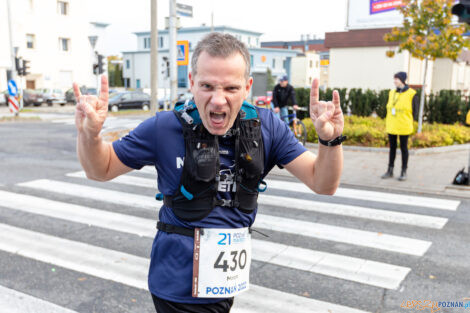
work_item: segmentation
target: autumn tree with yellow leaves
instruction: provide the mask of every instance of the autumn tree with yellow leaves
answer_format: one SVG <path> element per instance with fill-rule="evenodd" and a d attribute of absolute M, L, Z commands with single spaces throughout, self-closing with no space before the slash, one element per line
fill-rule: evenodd
<path fill-rule="evenodd" d="M 455 61 L 459 56 L 463 49 L 470 46 L 470 40 L 462 35 L 470 30 L 467 24 L 459 24 L 453 23 L 451 10 L 455 0 L 402 0 L 402 6 L 397 8 L 403 14 L 403 23 L 402 27 L 395 27 L 383 37 L 386 42 L 398 42 L 398 52 L 407 51 L 414 57 L 425 60 L 425 68 L 420 102 L 419 115 L 418 133 L 422 132 L 422 125 L 424 106 L 426 79 L 429 59 L 434 61 L 437 58 L 449 58 Z M 387 57 L 393 57 L 396 53 L 392 50 L 388 50 Z"/>

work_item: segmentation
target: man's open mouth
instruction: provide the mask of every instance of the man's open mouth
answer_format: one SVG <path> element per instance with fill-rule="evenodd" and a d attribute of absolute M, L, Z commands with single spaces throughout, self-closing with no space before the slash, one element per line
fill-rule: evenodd
<path fill-rule="evenodd" d="M 215 125 L 222 125 L 224 121 L 227 114 L 224 112 L 210 112 L 210 116 L 211 122 Z"/>

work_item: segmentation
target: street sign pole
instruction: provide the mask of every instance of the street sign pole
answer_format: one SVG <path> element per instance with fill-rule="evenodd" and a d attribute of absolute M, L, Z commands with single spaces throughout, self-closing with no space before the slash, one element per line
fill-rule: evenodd
<path fill-rule="evenodd" d="M 157 0 L 151 0 L 151 41 L 150 39 L 151 47 L 151 104 L 150 104 L 152 116 L 156 114 L 158 103 L 158 36 L 157 13 Z"/>
<path fill-rule="evenodd" d="M 177 100 L 177 61 L 176 48 L 177 50 L 176 43 L 176 21 L 177 23 L 176 14 L 176 0 L 170 0 L 169 29 L 169 50 L 170 72 L 170 105 L 174 105 Z M 167 110 L 168 108 L 166 102 L 163 109 Z"/>

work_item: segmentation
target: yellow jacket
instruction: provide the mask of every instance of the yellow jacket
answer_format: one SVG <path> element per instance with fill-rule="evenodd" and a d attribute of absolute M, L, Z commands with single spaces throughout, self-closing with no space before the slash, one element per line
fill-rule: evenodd
<path fill-rule="evenodd" d="M 409 135 L 413 133 L 413 115 L 412 102 L 416 92 L 414 89 L 410 88 L 404 92 L 400 93 L 393 89 L 390 91 L 387 105 L 386 126 L 386 132 L 390 134 L 399 135 Z"/>

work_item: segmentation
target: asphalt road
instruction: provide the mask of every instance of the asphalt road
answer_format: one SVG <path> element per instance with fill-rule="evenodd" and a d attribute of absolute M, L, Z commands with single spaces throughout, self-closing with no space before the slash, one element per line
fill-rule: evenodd
<path fill-rule="evenodd" d="M 234 312 L 404 312 L 417 309 L 401 307 L 403 301 L 420 300 L 469 302 L 470 292 L 469 250 L 470 226 L 469 202 L 462 199 L 433 197 L 411 194 L 395 194 L 363 189 L 340 188 L 336 197 L 314 195 L 302 189 L 302 185 L 280 176 L 271 176 L 267 191 L 260 198 L 260 208 L 255 227 L 270 237 L 254 233 L 253 258 L 251 277 L 253 288 L 235 300 Z M 159 203 L 151 202 L 156 190 L 155 173 L 152 168 L 130 173 L 126 179 L 103 183 L 85 180 L 75 154 L 75 131 L 71 116 L 51 117 L 47 122 L 0 123 L 0 312 L 152 312 L 153 307 L 146 285 L 147 266 Z M 109 128 L 139 123 L 139 118 L 115 118 Z M 447 308 L 441 305 L 441 312 L 464 312 L 464 308 Z M 130 267 L 137 269 L 137 273 L 128 271 Z M 130 222 L 137 217 L 137 226 Z"/>

